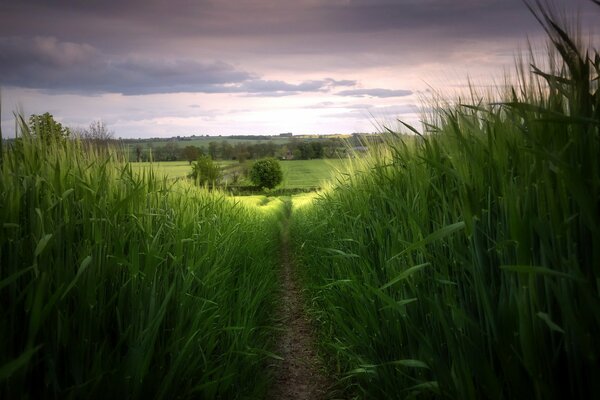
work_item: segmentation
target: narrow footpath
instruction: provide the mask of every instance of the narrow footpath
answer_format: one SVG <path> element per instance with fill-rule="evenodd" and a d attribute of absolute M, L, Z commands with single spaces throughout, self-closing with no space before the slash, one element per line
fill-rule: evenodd
<path fill-rule="evenodd" d="M 324 369 L 316 353 L 316 344 L 313 329 L 304 311 L 302 297 L 297 272 L 290 256 L 289 233 L 289 223 L 291 208 L 288 203 L 282 223 L 280 284 L 281 288 L 281 297 L 278 311 L 281 328 L 281 335 L 277 344 L 277 353 L 284 359 L 279 362 L 275 384 L 271 391 L 270 399 L 279 400 L 306 399 L 317 400 L 324 399 L 330 384 L 325 375 Z"/>

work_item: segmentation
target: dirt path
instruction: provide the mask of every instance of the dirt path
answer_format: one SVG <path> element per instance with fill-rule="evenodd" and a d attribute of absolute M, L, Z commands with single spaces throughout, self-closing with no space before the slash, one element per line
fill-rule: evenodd
<path fill-rule="evenodd" d="M 290 214 L 289 209 L 283 221 L 281 252 L 281 270 L 280 274 L 281 298 L 278 312 L 282 331 L 277 347 L 278 353 L 284 359 L 278 363 L 276 382 L 272 389 L 270 398 L 275 400 L 308 399 L 315 400 L 324 399 L 330 383 L 325 376 L 324 371 L 316 353 L 314 336 L 312 328 L 303 308 L 302 299 L 295 266 L 291 261 L 289 243 L 289 220 Z"/>

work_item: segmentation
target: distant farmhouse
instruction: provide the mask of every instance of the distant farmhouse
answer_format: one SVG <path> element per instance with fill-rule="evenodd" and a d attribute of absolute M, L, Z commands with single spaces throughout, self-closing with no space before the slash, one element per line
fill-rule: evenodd
<path fill-rule="evenodd" d="M 289 132 L 287 133 L 281 133 L 277 136 L 282 137 L 292 137 L 293 135 L 293 133 Z"/>

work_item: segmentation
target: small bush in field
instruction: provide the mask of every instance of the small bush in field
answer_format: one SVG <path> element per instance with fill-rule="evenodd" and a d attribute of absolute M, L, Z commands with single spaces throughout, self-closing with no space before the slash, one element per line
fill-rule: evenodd
<path fill-rule="evenodd" d="M 250 171 L 250 180 L 257 186 L 271 189 L 273 188 L 282 182 L 283 175 L 279 161 L 271 158 L 260 160 L 254 163 Z"/>
<path fill-rule="evenodd" d="M 219 166 L 208 156 L 200 156 L 194 164 L 193 162 L 191 177 L 200 185 L 210 184 L 214 186 L 217 183 L 221 176 L 221 171 Z"/>
<path fill-rule="evenodd" d="M 39 116 L 35 114 L 30 116 L 28 127 L 31 134 L 40 138 L 43 142 L 48 143 L 52 141 L 62 141 L 70 135 L 70 131 L 60 123 L 56 121 L 50 113 L 47 112 Z"/>

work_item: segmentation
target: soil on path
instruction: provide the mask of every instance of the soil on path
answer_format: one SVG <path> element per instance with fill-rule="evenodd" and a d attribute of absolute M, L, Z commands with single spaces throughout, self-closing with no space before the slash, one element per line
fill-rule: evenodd
<path fill-rule="evenodd" d="M 282 330 L 277 346 L 277 353 L 284 359 L 278 362 L 275 384 L 271 391 L 270 398 L 275 400 L 308 399 L 315 400 L 324 399 L 330 386 L 330 382 L 325 375 L 323 367 L 316 353 L 314 334 L 312 327 L 304 311 L 301 292 L 298 282 L 297 272 L 290 258 L 289 237 L 289 221 L 290 211 L 289 206 L 282 223 L 281 266 L 280 277 L 281 295 L 278 313 Z"/>

